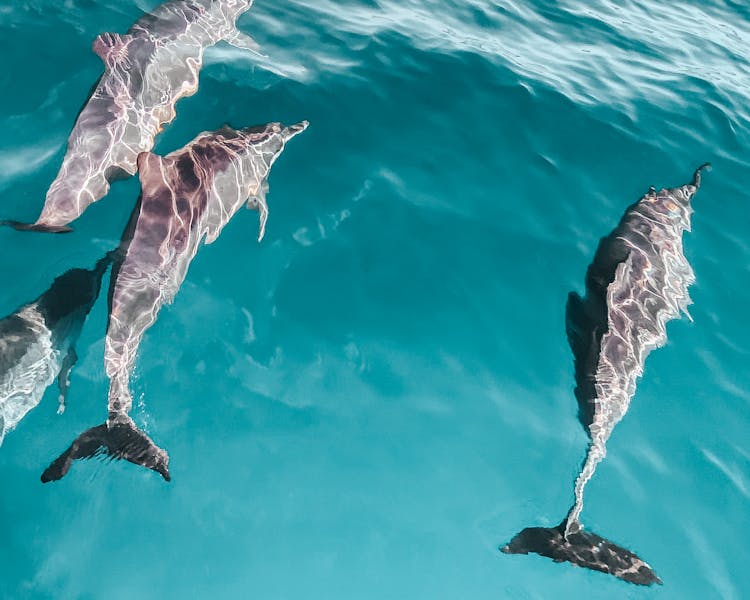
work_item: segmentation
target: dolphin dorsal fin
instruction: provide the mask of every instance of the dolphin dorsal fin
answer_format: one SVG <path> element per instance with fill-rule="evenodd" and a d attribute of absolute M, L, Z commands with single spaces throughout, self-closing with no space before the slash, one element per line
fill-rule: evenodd
<path fill-rule="evenodd" d="M 92 45 L 92 50 L 106 63 L 110 55 L 114 52 L 121 53 L 131 40 L 133 36 L 128 34 L 123 35 L 116 33 L 105 32 L 97 36 Z"/>

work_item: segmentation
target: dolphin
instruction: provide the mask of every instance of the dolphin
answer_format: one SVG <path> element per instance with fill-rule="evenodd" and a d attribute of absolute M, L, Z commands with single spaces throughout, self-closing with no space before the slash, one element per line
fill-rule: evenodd
<path fill-rule="evenodd" d="M 59 390 L 59 413 L 63 412 L 69 385 L 70 373 L 77 359 L 75 345 L 84 322 L 98 296 L 103 276 L 112 259 L 108 255 L 98 261 L 92 270 L 72 269 L 55 279 L 50 288 L 34 301 L 21 307 L 14 313 L 0 320 L 0 446 L 6 433 L 14 428 L 31 409 L 38 405 L 47 387 L 57 379 Z"/>
<path fill-rule="evenodd" d="M 652 188 L 637 202 L 628 208 L 617 227 L 601 241 L 586 275 L 586 297 L 582 298 L 574 292 L 569 295 L 566 310 L 566 325 L 569 344 L 574 355 L 576 388 L 575 394 L 579 407 L 579 419 L 590 437 L 586 459 L 575 483 L 575 501 L 566 518 L 555 528 L 532 527 L 523 530 L 501 549 L 504 553 L 519 554 L 536 553 L 553 559 L 608 573 L 631 583 L 646 585 L 662 582 L 650 566 L 635 554 L 595 534 L 584 530 L 580 520 L 584 489 L 606 452 L 605 446 L 616 424 L 623 418 L 635 393 L 637 380 L 642 374 L 647 354 L 666 343 L 666 323 L 684 313 L 688 316 L 689 297 L 688 288 L 695 280 L 694 273 L 683 252 L 682 233 L 690 230 L 691 202 L 700 185 L 701 171 L 710 165 L 706 163 L 697 169 L 690 184 L 658 191 Z"/>
<path fill-rule="evenodd" d="M 155 321 L 161 306 L 173 300 L 201 243 L 212 244 L 232 217 L 244 204 L 260 212 L 259 242 L 263 238 L 268 212 L 266 200 L 267 180 L 271 167 L 289 139 L 306 129 L 308 123 L 304 121 L 286 128 L 277 123 L 237 130 L 227 126 L 213 133 L 202 133 L 185 147 L 164 157 L 145 152 L 137 158 L 142 194 L 125 233 L 110 285 L 110 313 L 105 345 L 105 369 L 110 380 L 107 422 L 82 433 L 66 451 L 47 468 L 41 477 L 43 482 L 58 480 L 66 474 L 75 459 L 88 458 L 102 452 L 113 458 L 126 460 L 156 471 L 169 481 L 168 455 L 135 425 L 129 414 L 133 404 L 129 382 L 139 345 L 145 332 Z"/>
<path fill-rule="evenodd" d="M 153 148 L 155 138 L 165 124 L 174 120 L 176 101 L 196 92 L 205 49 L 223 40 L 236 46 L 258 52 L 258 46 L 251 38 L 237 29 L 236 20 L 252 6 L 252 0 L 173 0 L 158 6 L 152 13 L 142 16 L 125 34 L 103 33 L 93 42 L 93 50 L 104 62 L 104 71 L 79 115 L 69 137 L 67 149 L 60 171 L 48 190 L 41 214 L 32 225 L 10 220 L 0 222 L 18 229 L 60 233 L 70 231 L 69 223 L 79 217 L 88 206 L 106 195 L 112 181 L 136 173 L 138 155 Z"/>

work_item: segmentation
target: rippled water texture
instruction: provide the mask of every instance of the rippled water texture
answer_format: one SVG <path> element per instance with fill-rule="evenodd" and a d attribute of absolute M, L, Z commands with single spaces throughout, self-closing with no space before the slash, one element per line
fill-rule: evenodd
<path fill-rule="evenodd" d="M 750 523 L 749 206 L 750 10 L 745 2 L 574 1 L 259 1 L 238 23 L 264 48 L 265 60 L 222 44 L 207 53 L 198 93 L 179 102 L 177 118 L 156 141 L 162 155 L 219 126 L 310 120 L 310 129 L 285 151 L 271 173 L 267 235 L 257 244 L 258 213 L 242 211 L 213 245 L 201 249 L 175 302 L 146 335 L 133 382 L 136 422 L 171 453 L 172 483 L 128 463 L 78 462 L 62 482 L 41 486 L 39 474 L 80 432 L 106 417 L 107 380 L 102 367 L 107 294 L 101 295 L 82 331 L 66 412 L 59 417 L 53 388 L 0 447 L 0 598 L 261 598 L 265 599 L 742 598 L 750 594 L 746 529 Z M 629 412 L 612 434 L 607 457 L 588 486 L 583 520 L 588 528 L 640 554 L 664 580 L 663 587 L 636 588 L 609 576 L 534 556 L 505 556 L 496 548 L 525 526 L 554 526 L 564 517 L 587 445 L 573 394 L 573 361 L 565 338 L 564 313 L 568 291 L 580 292 L 598 241 L 648 188 L 687 184 L 695 167 L 708 159 L 714 164 L 694 202 L 693 232 L 684 241 L 694 272 L 692 318 L 668 324 L 669 344 L 651 355 Z M 4 1 L 0 6 L 0 218 L 35 218 L 61 161 L 68 132 L 102 67 L 90 44 L 101 31 L 125 31 L 153 0 Z M 0 229 L 0 315 L 38 296 L 66 268 L 89 267 L 117 242 L 140 189 L 134 178 L 114 184 L 109 196 L 86 211 L 70 236 L 42 236 Z"/>

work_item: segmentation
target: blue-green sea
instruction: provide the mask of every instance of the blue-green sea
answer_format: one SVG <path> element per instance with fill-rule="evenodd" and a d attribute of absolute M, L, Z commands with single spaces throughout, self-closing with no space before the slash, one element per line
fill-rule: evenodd
<path fill-rule="evenodd" d="M 171 482 L 127 462 L 78 461 L 63 480 L 42 486 L 39 474 L 83 431 L 105 420 L 108 383 L 103 364 L 108 280 L 82 331 L 66 412 L 58 417 L 55 386 L 0 446 L 0 599 L 136 599 L 229 598 L 330 600 L 669 599 L 750 598 L 750 318 L 750 4 L 731 0 L 259 0 L 238 24 L 262 46 L 263 58 L 221 43 L 207 52 L 198 92 L 177 105 L 177 117 L 157 139 L 157 154 L 179 149 L 203 130 L 309 119 L 310 128 L 290 143 L 271 171 L 267 236 L 257 244 L 258 212 L 240 211 L 215 243 L 201 248 L 173 304 L 163 309 L 141 346 L 133 381 L 136 423 L 170 453 Z M 580 292 L 599 239 L 611 231 L 626 208 L 649 188 L 684 185 L 704 160 L 714 164 L 694 202 L 695 213 L 684 251 L 696 271 L 691 316 L 668 325 L 669 343 L 650 356 L 630 409 L 608 443 L 608 455 L 586 490 L 585 527 L 639 554 L 664 580 L 662 587 L 638 588 L 610 576 L 540 557 L 503 555 L 497 548 L 526 526 L 555 526 L 566 515 L 588 440 L 577 418 L 571 353 L 564 333 L 567 292 Z M 90 45 L 101 31 L 124 32 L 155 0 L 0 0 L 0 218 L 35 219 L 60 165 L 69 131 L 103 67 Z M 89 268 L 117 243 L 140 192 L 137 177 L 118 182 L 63 235 L 29 234 L 0 227 L 0 315 L 9 314 L 47 289 L 54 278 L 73 266 Z"/>

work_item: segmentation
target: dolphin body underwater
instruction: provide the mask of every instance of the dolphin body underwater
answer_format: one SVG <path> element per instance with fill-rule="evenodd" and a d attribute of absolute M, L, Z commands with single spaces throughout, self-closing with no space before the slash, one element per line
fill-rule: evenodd
<path fill-rule="evenodd" d="M 42 482 L 58 480 L 66 474 L 74 460 L 104 454 L 152 469 L 169 481 L 168 455 L 137 427 L 129 415 L 132 405 L 129 381 L 139 345 L 146 330 L 153 324 L 162 305 L 173 300 L 202 241 L 212 243 L 243 204 L 260 211 L 259 241 L 263 237 L 268 211 L 265 196 L 270 168 L 291 138 L 306 129 L 308 122 L 302 122 L 287 128 L 277 123 L 237 130 L 226 126 L 217 132 L 201 134 L 184 148 L 162 157 L 149 153 L 140 154 L 138 164 L 142 193 L 124 235 L 110 282 L 110 313 L 105 345 L 105 368 L 110 381 L 107 422 L 82 433 L 66 451 L 49 466 L 42 475 Z"/>
<path fill-rule="evenodd" d="M 0 320 L 0 446 L 6 433 L 14 428 L 31 409 L 38 405 L 47 387 L 57 379 L 59 387 L 59 413 L 63 412 L 69 384 L 70 373 L 77 359 L 75 348 L 83 323 L 98 297 L 102 278 L 111 261 L 111 257 L 107 255 L 98 262 L 92 270 L 72 269 L 55 279 L 50 288 L 34 301 L 23 306 L 12 314 Z"/>
<path fill-rule="evenodd" d="M 682 241 L 683 231 L 690 231 L 691 201 L 700 185 L 702 170 L 707 164 L 698 168 L 690 184 L 657 192 L 653 188 L 640 200 L 628 208 L 617 227 L 601 241 L 586 276 L 586 296 L 583 300 L 574 292 L 569 295 L 566 311 L 567 336 L 575 361 L 576 396 L 579 406 L 579 417 L 590 438 L 587 456 L 575 484 L 575 502 L 561 525 L 552 528 L 534 527 L 524 529 L 500 550 L 506 553 L 519 554 L 536 553 L 558 562 L 567 561 L 580 566 L 608 573 L 631 583 L 646 585 L 662 582 L 652 568 L 635 554 L 593 533 L 585 531 L 580 521 L 585 486 L 606 453 L 605 445 L 615 426 L 626 413 L 649 352 L 666 344 L 666 323 L 686 312 L 690 302 L 688 288 L 695 280 L 693 270 L 684 255 Z"/>
<path fill-rule="evenodd" d="M 237 18 L 251 7 L 253 0 L 171 0 L 140 18 L 125 34 L 103 33 L 93 42 L 93 50 L 104 62 L 105 70 L 79 115 L 69 137 L 67 149 L 60 171 L 48 190 L 41 214 L 32 225 L 11 220 L 0 222 L 16 229 L 58 233 L 70 231 L 68 224 L 79 217 L 88 206 L 106 195 L 113 180 L 136 173 L 138 154 L 152 150 L 156 134 L 176 116 L 175 105 L 180 98 L 192 95 L 197 91 L 204 50 L 222 40 L 242 48 L 258 51 L 255 42 L 236 28 Z"/>

